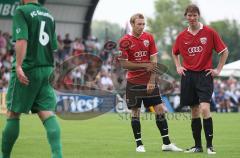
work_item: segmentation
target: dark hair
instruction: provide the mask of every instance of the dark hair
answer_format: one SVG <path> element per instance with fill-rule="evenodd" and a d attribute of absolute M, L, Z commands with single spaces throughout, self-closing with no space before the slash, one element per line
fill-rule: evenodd
<path fill-rule="evenodd" d="M 136 13 L 138 14 L 134 14 L 130 19 L 130 24 L 134 24 L 136 19 L 144 19 L 144 16 L 140 13 Z"/>
<path fill-rule="evenodd" d="M 190 12 L 193 13 L 198 13 L 200 16 L 200 11 L 198 6 L 194 4 L 190 4 L 190 6 L 189 4 L 185 10 L 184 16 L 188 15 L 186 14 Z"/>

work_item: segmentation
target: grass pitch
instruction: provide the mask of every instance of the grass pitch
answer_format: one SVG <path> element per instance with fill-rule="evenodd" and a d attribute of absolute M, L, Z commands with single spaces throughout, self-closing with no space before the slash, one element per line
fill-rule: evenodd
<path fill-rule="evenodd" d="M 59 119 L 61 125 L 62 133 L 63 154 L 65 158 L 136 158 L 157 158 L 161 157 L 174 158 L 207 158 L 211 157 L 216 158 L 240 158 L 240 113 L 223 113 L 213 114 L 214 128 L 214 146 L 217 152 L 217 155 L 207 155 L 205 148 L 203 153 L 197 154 L 193 154 L 166 152 L 161 152 L 161 147 L 162 143 L 159 132 L 155 124 L 154 116 L 149 114 L 144 114 L 141 119 L 142 129 L 142 139 L 146 149 L 147 153 L 135 153 L 135 144 L 130 125 L 129 115 L 112 113 L 108 113 L 98 117 L 83 121 L 79 120 L 72 121 Z M 14 147 L 12 154 L 12 158 L 50 158 L 51 156 L 44 129 L 41 122 L 36 115 L 24 115 L 21 117 L 20 128 L 20 135 Z M 193 145 L 193 141 L 191 133 L 189 114 L 182 114 L 176 113 L 168 116 L 169 132 L 171 141 L 175 143 L 180 147 L 185 149 Z M 5 116 L 0 115 L 0 131 L 2 131 L 5 121 Z M 204 134 L 202 130 L 202 138 L 204 138 Z M 205 147 L 205 139 L 202 140 Z"/>

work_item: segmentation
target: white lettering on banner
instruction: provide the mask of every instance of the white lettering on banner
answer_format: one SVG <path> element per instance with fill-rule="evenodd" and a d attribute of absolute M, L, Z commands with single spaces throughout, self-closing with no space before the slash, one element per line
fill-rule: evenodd
<path fill-rule="evenodd" d="M 11 5 L 10 4 L 6 4 L 6 6 L 5 4 L 2 11 L 2 15 L 5 16 L 9 14 L 10 14 Z"/>
<path fill-rule="evenodd" d="M 78 99 L 78 97 L 74 97 L 72 96 L 70 97 L 66 97 L 72 101 L 70 106 L 71 108 L 71 112 L 86 112 L 94 109 L 98 107 L 100 102 L 100 100 L 96 97 L 95 97 L 92 99 Z M 65 99 L 65 97 L 62 98 Z"/>
<path fill-rule="evenodd" d="M 140 52 L 135 52 L 134 55 L 134 57 L 138 58 L 141 57 L 147 56 L 147 51 L 138 51 Z"/>
<path fill-rule="evenodd" d="M 192 47 L 188 48 L 188 53 L 192 56 L 193 55 L 194 57 L 195 53 L 199 53 L 203 51 L 203 47 L 202 46 L 198 46 L 196 47 Z"/>
<path fill-rule="evenodd" d="M 11 13 L 10 13 L 12 17 L 14 14 L 15 10 L 17 6 L 18 5 L 13 5 L 11 9 Z"/>
<path fill-rule="evenodd" d="M 16 8 L 19 4 L 19 2 L 15 2 L 14 4 L 0 4 L 0 16 L 13 16 L 14 14 L 14 12 Z"/>

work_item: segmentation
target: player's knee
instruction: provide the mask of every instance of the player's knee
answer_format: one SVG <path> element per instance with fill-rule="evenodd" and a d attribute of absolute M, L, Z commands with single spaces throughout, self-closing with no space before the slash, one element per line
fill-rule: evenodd
<path fill-rule="evenodd" d="M 140 109 L 138 108 L 134 108 L 130 109 L 132 110 L 132 117 L 140 117 Z"/>
<path fill-rule="evenodd" d="M 199 118 L 200 117 L 200 113 L 193 113 L 192 111 L 192 115 L 191 113 L 193 120 L 195 118 Z"/>
<path fill-rule="evenodd" d="M 11 119 L 18 118 L 20 117 L 20 113 L 17 113 L 12 111 L 8 111 L 7 113 L 7 117 Z"/>
<path fill-rule="evenodd" d="M 206 102 L 203 102 L 200 104 L 201 110 L 210 110 L 210 103 Z"/>
<path fill-rule="evenodd" d="M 163 115 L 165 111 L 164 106 L 163 104 L 159 104 L 155 106 L 154 105 L 154 109 L 157 115 Z"/>
<path fill-rule="evenodd" d="M 52 111 L 42 111 L 38 112 L 38 114 L 39 118 L 43 121 L 50 117 L 54 115 Z"/>
<path fill-rule="evenodd" d="M 203 118 L 207 118 L 211 117 L 210 108 L 208 107 L 204 107 L 201 109 Z"/>
<path fill-rule="evenodd" d="M 199 106 L 195 106 L 191 107 L 191 110 L 192 118 L 196 118 L 200 117 L 200 110 Z"/>

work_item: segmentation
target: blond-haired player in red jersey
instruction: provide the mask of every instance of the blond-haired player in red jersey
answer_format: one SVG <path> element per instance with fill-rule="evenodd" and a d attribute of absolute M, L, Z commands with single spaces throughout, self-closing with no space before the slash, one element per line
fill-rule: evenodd
<path fill-rule="evenodd" d="M 131 124 L 133 132 L 137 147 L 136 150 L 138 152 L 146 152 L 142 142 L 141 137 L 140 112 L 141 103 L 143 102 L 145 107 L 153 106 L 156 113 L 156 123 L 161 135 L 163 141 L 162 150 L 165 151 L 181 151 L 183 150 L 171 143 L 168 133 L 168 126 L 167 121 L 164 114 L 164 107 L 161 96 L 160 97 L 159 89 L 156 83 L 156 78 L 155 73 L 151 72 L 156 68 L 157 58 L 157 49 L 153 37 L 150 33 L 144 32 L 145 22 L 144 16 L 138 13 L 131 17 L 130 21 L 132 28 L 132 32 L 124 36 L 120 39 L 120 55 L 118 58 L 122 67 L 128 70 L 127 77 L 126 96 L 126 100 L 128 108 L 132 110 L 132 115 Z"/>
<path fill-rule="evenodd" d="M 193 137 L 195 141 L 195 145 L 189 149 L 184 152 L 191 153 L 196 153 L 203 152 L 201 139 L 201 135 L 202 125 L 200 115 L 201 114 L 203 118 L 203 126 L 205 134 L 207 151 L 208 154 L 216 154 L 213 148 L 212 142 L 213 136 L 213 124 L 211 115 L 210 110 L 210 103 L 213 91 L 213 77 L 218 75 L 222 69 L 225 63 L 228 56 L 228 50 L 226 46 L 216 31 L 209 27 L 204 25 L 199 22 L 200 12 L 198 6 L 192 4 L 186 7 L 184 15 L 189 24 L 189 27 L 185 29 L 179 34 L 173 47 L 172 55 L 176 66 L 177 72 L 181 77 L 181 106 L 190 106 L 191 108 L 192 120 L 191 124 L 192 132 Z M 219 63 L 216 69 L 212 69 L 212 59 L 213 49 L 220 55 Z M 183 60 L 181 65 L 178 55 L 181 55 Z"/>

